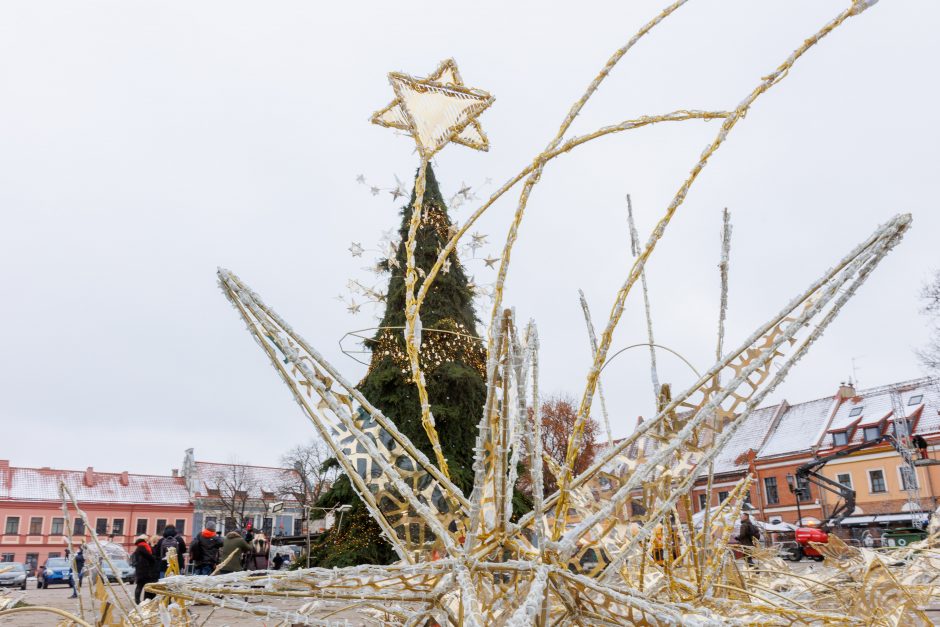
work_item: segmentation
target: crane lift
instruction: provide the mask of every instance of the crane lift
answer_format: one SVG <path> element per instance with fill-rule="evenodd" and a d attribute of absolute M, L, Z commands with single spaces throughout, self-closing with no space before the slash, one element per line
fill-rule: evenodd
<path fill-rule="evenodd" d="M 801 493 L 812 484 L 837 496 L 837 503 L 829 515 L 818 527 L 800 526 L 794 531 L 796 546 L 790 553 L 790 559 L 798 561 L 805 556 L 818 561 L 824 558 L 812 543 L 827 543 L 829 534 L 823 527 L 836 527 L 855 510 L 856 493 L 853 488 L 822 475 L 819 470 L 830 462 L 888 442 L 905 461 L 906 467 L 901 468 L 911 479 L 905 482 L 904 488 L 908 497 L 908 511 L 912 513 L 912 519 L 917 520 L 917 515 L 926 520 L 927 515 L 922 511 L 919 495 L 919 483 L 916 478 L 916 467 L 940 464 L 940 460 L 928 459 L 915 451 L 910 420 L 900 402 L 900 396 L 896 391 L 893 395 L 893 414 L 895 419 L 892 431 L 861 443 L 844 447 L 828 455 L 817 457 L 797 468 L 793 480 L 789 474 L 787 478 L 789 490 L 797 496 L 797 515 L 802 523 L 800 508 Z"/>

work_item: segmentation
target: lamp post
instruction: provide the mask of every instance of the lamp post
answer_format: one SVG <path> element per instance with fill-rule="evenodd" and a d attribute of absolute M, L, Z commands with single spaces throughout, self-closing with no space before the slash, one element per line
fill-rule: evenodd
<path fill-rule="evenodd" d="M 797 522 L 798 526 L 802 526 L 802 517 L 800 505 L 801 497 L 801 490 L 798 485 L 796 477 L 791 473 L 787 473 L 786 480 L 790 492 L 795 495 L 797 508 L 798 520 Z"/>

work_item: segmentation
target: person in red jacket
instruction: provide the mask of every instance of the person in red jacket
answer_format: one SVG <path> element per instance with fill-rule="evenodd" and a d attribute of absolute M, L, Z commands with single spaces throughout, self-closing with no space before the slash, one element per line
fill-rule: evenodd
<path fill-rule="evenodd" d="M 135 578 L 136 582 L 135 597 L 135 603 L 140 604 L 142 594 L 145 584 L 158 581 L 158 562 L 149 543 L 146 535 L 141 535 L 135 539 L 135 550 L 131 557 L 131 561 L 135 568 Z M 155 597 L 155 593 L 145 592 L 144 599 L 150 599 Z"/>

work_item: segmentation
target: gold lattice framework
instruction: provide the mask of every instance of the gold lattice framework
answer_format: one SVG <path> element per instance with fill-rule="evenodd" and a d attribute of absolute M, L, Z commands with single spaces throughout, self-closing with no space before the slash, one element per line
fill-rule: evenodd
<path fill-rule="evenodd" d="M 740 568 L 727 547 L 751 479 L 741 479 L 724 502 L 695 524 L 689 494 L 697 478 L 704 477 L 720 450 L 819 337 L 909 227 L 910 216 L 898 215 L 875 231 L 733 349 L 725 353 L 686 390 L 675 393 L 662 388 L 657 415 L 575 477 L 572 470 L 603 366 L 630 292 L 704 167 L 758 98 L 782 81 L 807 51 L 842 24 L 874 5 L 874 0 L 856 0 L 808 38 L 730 109 L 710 111 L 690 109 L 640 117 L 565 139 L 571 123 L 618 62 L 643 37 L 686 3 L 676 0 L 612 55 L 543 150 L 480 206 L 452 236 L 420 283 L 414 257 L 416 233 L 421 224 L 426 169 L 430 158 L 452 141 L 482 151 L 489 145 L 477 118 L 494 100 L 488 93 L 465 86 L 452 59 L 423 79 L 391 72 L 394 101 L 373 116 L 374 123 L 410 133 L 421 159 L 406 249 L 406 352 L 435 459 L 429 459 L 396 428 L 394 416 L 385 416 L 233 272 L 219 270 L 220 286 L 321 437 L 328 444 L 400 559 L 396 564 L 200 577 L 171 577 L 149 587 L 160 600 L 123 614 L 124 625 L 145 625 L 161 614 L 174 624 L 191 624 L 186 602 L 233 608 L 289 624 L 319 625 L 350 613 L 369 624 L 530 625 L 929 625 L 923 606 L 937 599 L 938 529 L 920 544 L 891 555 L 904 566 L 893 566 L 877 551 L 846 546 L 834 538 L 821 549 L 838 583 L 823 573 L 796 573 L 768 549 L 742 547 L 755 561 L 754 568 Z M 539 416 L 539 339 L 534 322 L 519 330 L 511 312 L 503 306 L 503 291 L 513 249 L 531 193 L 551 160 L 600 137 L 658 123 L 720 119 L 720 128 L 679 187 L 624 280 L 600 336 L 592 339 L 594 354 L 564 464 L 552 468 L 560 487 L 554 495 L 543 495 L 542 455 Z M 466 496 L 451 481 L 431 413 L 422 368 L 421 307 L 434 280 L 461 239 L 493 203 L 521 182 L 519 196 L 501 257 L 487 339 L 487 396 L 479 424 L 473 492 Z M 513 521 L 511 495 L 523 460 L 532 467 L 534 511 Z M 251 597 L 310 599 L 299 609 L 249 603 Z"/>

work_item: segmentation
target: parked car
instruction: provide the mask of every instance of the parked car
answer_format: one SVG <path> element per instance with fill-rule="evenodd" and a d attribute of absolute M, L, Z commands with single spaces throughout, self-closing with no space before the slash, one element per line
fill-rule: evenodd
<path fill-rule="evenodd" d="M 0 587 L 18 587 L 22 590 L 26 590 L 27 584 L 27 572 L 24 564 L 17 562 L 5 562 L 0 564 Z"/>
<path fill-rule="evenodd" d="M 73 581 L 70 561 L 65 558 L 49 558 L 40 569 L 37 579 L 37 588 L 48 588 L 48 586 L 58 584 L 71 586 Z"/>
<path fill-rule="evenodd" d="M 135 584 L 135 569 L 125 560 L 120 560 L 112 559 L 111 562 L 118 571 L 123 582 Z M 106 576 L 109 582 L 116 582 L 117 578 L 107 562 L 102 562 L 102 574 Z"/>

